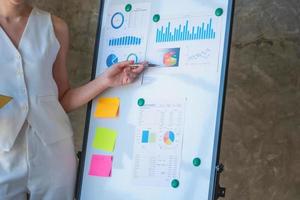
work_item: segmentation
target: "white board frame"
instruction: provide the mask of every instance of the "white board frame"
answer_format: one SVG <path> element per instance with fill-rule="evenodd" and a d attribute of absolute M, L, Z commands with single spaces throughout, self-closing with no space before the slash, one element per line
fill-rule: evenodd
<path fill-rule="evenodd" d="M 223 121 L 225 100 L 229 61 L 232 29 L 234 9 L 234 0 L 228 0 L 228 7 L 225 36 L 223 58 L 221 76 L 221 82 L 219 90 L 218 106 L 217 111 L 217 119 L 214 144 L 213 151 L 213 158 L 212 171 L 210 179 L 210 185 L 209 196 L 211 200 L 218 199 L 219 179 L 219 175 L 220 175 L 218 171 L 220 151 L 222 134 L 222 127 Z M 76 199 L 80 199 L 81 193 L 84 169 L 85 164 L 86 160 L 86 152 L 88 139 L 89 127 L 92 114 L 92 101 L 88 103 L 86 117 L 86 121 L 82 148 L 82 152 L 80 152 L 80 160 L 76 188 Z M 97 66 L 99 50 L 99 45 L 100 40 L 104 6 L 106 0 L 101 0 L 100 5 L 96 38 L 95 42 L 94 51 L 93 64 L 91 76 L 91 80 L 95 79 L 96 75 Z"/>

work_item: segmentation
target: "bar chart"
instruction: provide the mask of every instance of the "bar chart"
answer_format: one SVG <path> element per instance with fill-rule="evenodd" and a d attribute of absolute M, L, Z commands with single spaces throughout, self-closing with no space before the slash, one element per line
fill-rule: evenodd
<path fill-rule="evenodd" d="M 133 36 L 122 36 L 124 37 L 114 38 L 109 40 L 109 46 L 125 46 L 136 45 L 140 45 L 141 43 L 141 38 Z"/>
<path fill-rule="evenodd" d="M 152 133 L 149 132 L 149 130 L 143 130 L 142 134 L 142 138 L 141 142 L 144 143 L 155 143 L 156 141 L 156 135 Z"/>
<path fill-rule="evenodd" d="M 198 24 L 201 24 L 197 26 L 190 26 L 190 24 L 189 20 L 186 20 L 185 25 L 181 24 L 177 26 L 175 26 L 172 31 L 171 29 L 172 25 L 170 21 L 169 23 L 168 21 L 167 26 L 162 26 L 156 29 L 156 43 L 171 42 L 183 41 L 194 40 L 212 40 L 216 38 L 216 33 L 213 28 L 213 22 L 212 18 L 210 18 L 208 23 L 203 22 Z"/>

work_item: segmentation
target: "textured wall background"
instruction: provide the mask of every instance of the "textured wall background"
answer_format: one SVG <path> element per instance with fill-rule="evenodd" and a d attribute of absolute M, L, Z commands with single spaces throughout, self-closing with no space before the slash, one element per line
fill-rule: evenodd
<path fill-rule="evenodd" d="M 236 7 L 229 75 L 221 155 L 221 161 L 225 166 L 225 171 L 221 177 L 221 184 L 227 187 L 227 194 L 226 199 L 233 200 L 300 200 L 300 87 L 300 0 L 237 0 Z M 71 36 L 71 48 L 69 60 L 69 69 L 72 85 L 77 86 L 89 80 L 91 71 L 94 41 L 98 12 L 99 0 L 33 0 L 37 6 L 63 18 L 69 24 Z M 86 107 L 70 114 L 76 135 L 76 144 L 77 150 L 81 147 Z"/>

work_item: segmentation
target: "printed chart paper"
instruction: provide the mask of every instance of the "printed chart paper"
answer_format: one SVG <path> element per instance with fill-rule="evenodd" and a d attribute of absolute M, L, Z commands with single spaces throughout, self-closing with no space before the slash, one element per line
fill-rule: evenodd
<path fill-rule="evenodd" d="M 174 16 L 163 16 L 162 14 L 160 21 L 156 23 L 152 23 L 152 30 L 149 35 L 149 39 L 146 56 L 146 60 L 153 64 L 163 67 L 210 67 L 217 66 L 219 58 L 219 51 L 221 19 L 213 15 L 203 15 L 197 16 L 195 15 Z"/>
<path fill-rule="evenodd" d="M 184 130 L 183 129 L 184 125 L 185 107 L 184 101 L 180 102 L 168 101 L 161 100 L 162 103 L 152 102 L 147 103 L 139 109 L 139 117 L 137 129 L 135 134 L 134 153 L 134 164 L 133 181 L 136 185 L 143 186 L 170 186 L 171 181 L 176 178 L 179 179 L 179 175 L 181 158 L 182 146 Z"/>
<path fill-rule="evenodd" d="M 114 5 L 109 8 L 107 20 L 105 24 L 104 34 L 104 38 L 105 44 L 103 44 L 104 52 L 107 52 L 101 60 L 102 61 L 101 66 L 105 66 L 104 70 L 119 62 L 128 60 L 132 60 L 136 63 L 141 62 L 145 60 L 146 48 L 148 37 L 148 31 L 150 15 L 151 4 L 146 2 L 147 3 L 136 3 L 132 4 L 130 12 L 125 12 L 125 4 Z"/>

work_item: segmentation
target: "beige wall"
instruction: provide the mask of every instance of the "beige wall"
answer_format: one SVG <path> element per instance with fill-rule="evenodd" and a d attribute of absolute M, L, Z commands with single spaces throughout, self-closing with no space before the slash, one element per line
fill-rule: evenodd
<path fill-rule="evenodd" d="M 227 187 L 227 200 L 300 200 L 300 90 L 300 0 L 241 0 L 236 3 L 235 18 L 226 105 L 221 155 L 221 162 L 225 164 L 225 171 L 221 178 L 221 183 Z M 72 85 L 77 86 L 89 80 L 90 76 L 94 41 L 98 12 L 99 0 L 35 0 L 37 6 L 63 18 L 69 24 L 71 35 L 71 49 L 69 59 L 69 72 Z M 77 150 L 81 148 L 82 137 L 85 118 L 85 107 L 75 112 L 70 114 L 76 135 L 76 142 Z"/>

